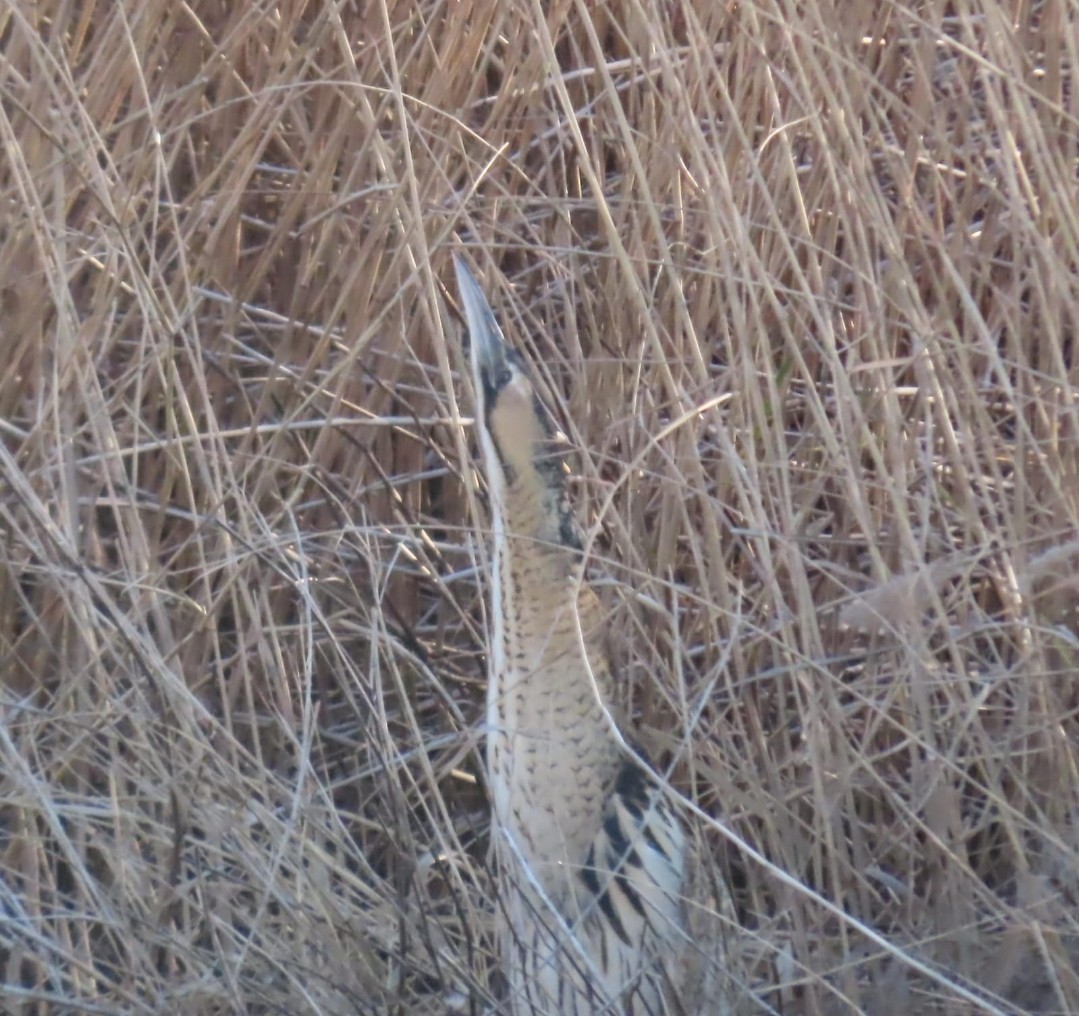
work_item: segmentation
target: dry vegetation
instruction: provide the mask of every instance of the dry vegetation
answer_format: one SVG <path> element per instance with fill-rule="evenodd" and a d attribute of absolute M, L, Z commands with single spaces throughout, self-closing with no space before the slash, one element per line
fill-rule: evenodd
<path fill-rule="evenodd" d="M 767 1012 L 842 1014 L 1079 1012 L 1079 524 L 1079 411 L 1075 399 L 1079 240 L 1079 9 L 1065 0 L 657 2 L 196 3 L 59 1 L 2 5 L 0 317 L 0 963 L 4 1013 L 487 1013 L 498 1010 L 479 744 L 483 695 L 482 496 L 476 497 L 460 330 L 445 287 L 453 245 L 466 247 L 581 455 L 577 500 L 588 524 L 637 737 L 669 771 L 710 870 L 737 887 L 740 969 Z"/>

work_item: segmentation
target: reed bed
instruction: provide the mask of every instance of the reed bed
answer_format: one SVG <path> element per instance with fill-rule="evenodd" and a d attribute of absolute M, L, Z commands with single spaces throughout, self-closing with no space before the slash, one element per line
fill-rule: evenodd
<path fill-rule="evenodd" d="M 1070 1013 L 1079 1011 L 1079 482 L 1076 339 L 1079 298 L 1079 9 L 1063 0 L 552 2 L 277 3 L 51 2 L 2 5 L 0 307 L 0 1010 L 14 1014 L 505 1012 L 490 933 L 494 894 L 482 767 L 484 675 L 484 511 L 449 253 L 466 252 L 578 453 L 574 488 L 621 678 L 619 704 L 680 800 L 706 875 L 732 884 L 738 911 L 727 929 L 749 1011 L 816 1014 Z"/>

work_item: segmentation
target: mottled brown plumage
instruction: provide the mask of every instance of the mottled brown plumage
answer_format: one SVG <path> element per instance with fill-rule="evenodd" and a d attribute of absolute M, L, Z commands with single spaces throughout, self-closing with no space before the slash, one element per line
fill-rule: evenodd
<path fill-rule="evenodd" d="M 682 828 L 651 774 L 623 748 L 607 712 L 612 676 L 603 644 L 603 615 L 595 594 L 584 581 L 581 539 L 565 491 L 566 468 L 555 431 L 533 388 L 524 362 L 505 342 L 483 293 L 461 259 L 455 267 L 470 334 L 473 383 L 478 401 L 476 417 L 491 508 L 492 529 L 487 757 L 502 901 L 500 933 L 513 1011 L 520 1016 L 611 1013 L 655 1016 L 670 1011 L 668 970 L 683 944 L 682 894 L 685 848 Z"/>

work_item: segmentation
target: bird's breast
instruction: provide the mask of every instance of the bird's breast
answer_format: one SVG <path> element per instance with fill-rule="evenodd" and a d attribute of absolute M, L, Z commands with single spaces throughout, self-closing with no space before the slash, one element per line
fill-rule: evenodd
<path fill-rule="evenodd" d="M 602 820 L 602 808 L 618 774 L 619 751 L 605 707 L 611 678 L 599 631 L 599 605 L 590 589 L 581 586 L 572 568 L 545 568 L 533 557 L 524 567 L 507 567 L 503 575 L 504 606 L 495 634 L 497 644 L 488 703 L 488 761 L 494 791 L 496 816 L 530 859 L 547 867 L 580 866 Z M 535 593 L 520 595 L 526 583 Z"/>

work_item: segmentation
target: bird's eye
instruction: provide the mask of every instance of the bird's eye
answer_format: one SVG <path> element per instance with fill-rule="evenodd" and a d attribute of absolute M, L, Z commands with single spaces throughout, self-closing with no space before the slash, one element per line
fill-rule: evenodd
<path fill-rule="evenodd" d="M 497 373 L 495 389 L 500 389 L 509 383 L 512 379 L 512 373 L 508 367 L 502 367 Z"/>

